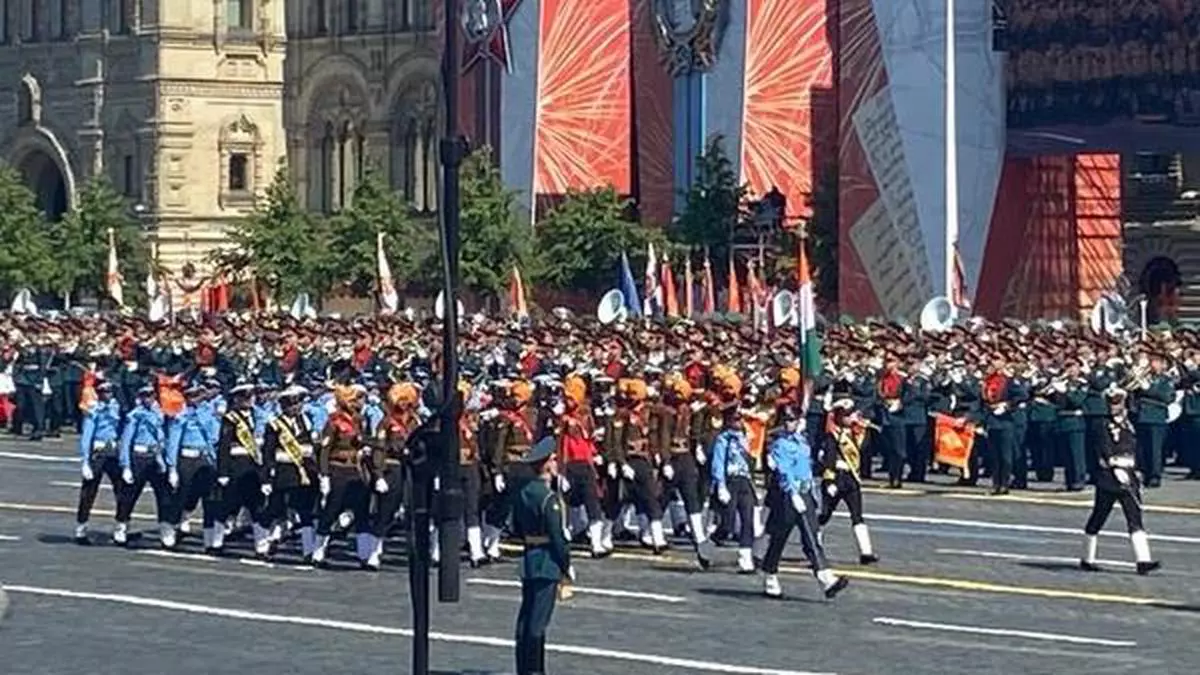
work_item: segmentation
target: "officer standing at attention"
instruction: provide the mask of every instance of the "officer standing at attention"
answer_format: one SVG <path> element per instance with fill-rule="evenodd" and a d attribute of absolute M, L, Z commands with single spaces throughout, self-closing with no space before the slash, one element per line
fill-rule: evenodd
<path fill-rule="evenodd" d="M 524 483 L 513 503 L 513 534 L 523 542 L 524 550 L 521 572 L 522 584 L 522 601 L 517 619 L 516 634 L 516 655 L 517 675 L 545 674 L 545 636 L 554 608 L 560 583 L 565 578 L 574 579 L 564 521 L 565 509 L 559 496 L 550 489 L 557 480 L 556 440 L 551 435 L 536 443 L 520 461 L 531 468 L 536 477 Z"/>

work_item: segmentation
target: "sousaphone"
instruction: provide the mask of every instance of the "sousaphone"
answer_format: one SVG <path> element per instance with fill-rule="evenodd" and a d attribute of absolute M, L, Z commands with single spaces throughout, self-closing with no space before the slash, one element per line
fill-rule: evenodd
<path fill-rule="evenodd" d="M 797 307 L 798 301 L 796 294 L 791 291 L 785 289 L 776 293 L 772 299 L 771 304 L 771 314 L 773 325 L 776 327 L 787 325 L 796 325 L 798 321 L 798 311 Z"/>
<path fill-rule="evenodd" d="M 622 322 L 628 317 L 628 310 L 625 303 L 625 297 L 623 293 L 620 289 L 610 289 L 601 299 L 598 305 L 596 313 L 597 318 L 600 323 L 606 325 L 616 322 Z"/>
<path fill-rule="evenodd" d="M 1090 315 L 1090 324 L 1093 331 L 1098 334 L 1114 335 L 1122 330 L 1126 325 L 1128 318 L 1128 307 L 1125 301 L 1118 295 L 1111 293 L 1104 293 L 1097 301 Z"/>
<path fill-rule="evenodd" d="M 942 296 L 936 296 L 925 304 L 920 314 L 919 321 L 922 330 L 930 332 L 942 332 L 948 330 L 953 326 L 957 316 L 957 309 L 949 298 Z"/>

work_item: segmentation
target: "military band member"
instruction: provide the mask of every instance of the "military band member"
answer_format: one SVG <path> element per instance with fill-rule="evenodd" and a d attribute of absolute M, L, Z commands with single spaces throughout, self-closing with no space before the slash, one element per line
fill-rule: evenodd
<path fill-rule="evenodd" d="M 1147 489 L 1161 487 L 1163 471 L 1163 448 L 1167 431 L 1167 408 L 1175 399 L 1174 385 L 1166 374 L 1166 356 L 1160 353 L 1153 353 L 1149 359 L 1149 370 L 1136 378 L 1138 405 L 1137 426 L 1138 467 L 1145 477 Z"/>
<path fill-rule="evenodd" d="M 1192 350 L 1185 362 L 1179 386 L 1183 394 L 1181 402 L 1180 437 L 1185 454 L 1186 465 L 1190 468 L 1185 480 L 1200 480 L 1200 354 Z"/>
<path fill-rule="evenodd" d="M 563 384 L 564 408 L 558 419 L 559 456 L 564 476 L 569 483 L 568 504 L 571 509 L 582 507 L 586 511 L 588 523 L 587 532 L 593 558 L 602 558 L 609 554 L 603 542 L 604 519 L 600 504 L 598 466 L 603 464 L 605 458 L 596 450 L 594 424 L 588 404 L 586 383 L 578 376 L 567 377 Z"/>
<path fill-rule="evenodd" d="M 1125 406 L 1125 391 L 1113 385 L 1105 392 L 1110 411 L 1103 443 L 1098 449 L 1098 470 L 1092 511 L 1085 526 L 1085 548 L 1080 564 L 1085 571 L 1100 571 L 1097 561 L 1098 549 L 1098 536 L 1116 503 L 1121 504 L 1135 558 L 1137 573 L 1143 576 L 1159 568 L 1161 563 L 1152 560 L 1147 533 L 1144 528 L 1139 480 L 1136 469 L 1134 429 L 1128 418 Z"/>
<path fill-rule="evenodd" d="M 878 406 L 876 415 L 881 428 L 879 436 L 888 472 L 888 487 L 894 489 L 902 488 L 902 478 L 905 465 L 908 460 L 907 445 L 907 418 L 905 408 L 911 401 L 911 391 L 907 385 L 905 375 L 899 370 L 899 359 L 893 354 L 887 354 L 884 370 L 880 373 L 877 383 Z"/>
<path fill-rule="evenodd" d="M 1098 466 L 1098 453 L 1108 431 L 1108 403 L 1106 399 L 1106 391 L 1117 383 L 1114 372 L 1105 364 L 1097 361 L 1090 350 L 1084 350 L 1081 356 L 1083 365 L 1082 374 L 1087 380 L 1087 394 L 1083 404 L 1085 431 L 1084 447 L 1085 451 L 1085 462 L 1088 474 L 1088 483 L 1094 483 Z"/>
<path fill-rule="evenodd" d="M 290 510 L 296 514 L 303 559 L 309 561 L 317 545 L 313 524 L 317 497 L 317 470 L 310 423 L 302 411 L 309 391 L 300 385 L 291 385 L 278 394 L 280 412 L 267 426 L 262 448 L 265 473 L 269 480 L 272 489 L 265 506 L 260 512 L 258 523 L 261 528 L 274 530 L 269 541 L 280 541 L 280 529 Z M 262 558 L 270 558 L 272 551 L 269 543 L 262 551 L 256 547 L 256 554 Z"/>
<path fill-rule="evenodd" d="M 79 439 L 82 481 L 80 489 L 75 532 L 75 542 L 86 545 L 90 543 L 87 534 L 87 524 L 103 477 L 107 477 L 115 495 L 122 492 L 121 470 L 118 455 L 118 432 L 120 424 L 120 404 L 115 400 L 111 383 L 102 380 L 95 385 L 97 398 L 85 412 L 82 432 Z M 127 523 L 116 522 L 112 535 L 113 541 L 119 545 L 127 544 Z"/>
<path fill-rule="evenodd" d="M 845 503 L 850 515 L 852 530 L 860 555 L 860 563 L 864 565 L 873 564 L 879 560 L 873 549 L 868 528 L 863 517 L 863 506 L 859 467 L 862 460 L 862 449 L 867 439 L 869 424 L 855 408 L 853 399 L 849 398 L 847 391 L 843 390 L 833 402 L 834 412 L 831 427 L 825 438 L 818 461 L 822 471 L 823 506 L 818 521 L 822 528 L 829 522 L 839 503 Z"/>
<path fill-rule="evenodd" d="M 172 423 L 168 431 L 166 448 L 168 466 L 176 468 L 178 487 L 175 491 L 171 514 L 169 520 L 180 534 L 188 534 L 191 530 L 189 519 L 192 511 L 203 504 L 203 537 L 205 550 L 212 549 L 215 542 L 223 545 L 224 523 L 219 521 L 220 504 L 214 500 L 213 489 L 216 480 L 217 442 L 219 435 L 219 418 L 214 414 L 208 390 L 198 384 L 185 389 L 185 407 Z"/>
<path fill-rule="evenodd" d="M 1022 364 L 1010 364 L 1009 391 L 1010 400 L 1013 410 L 1013 440 L 1014 456 L 1011 487 L 1015 489 L 1027 489 L 1030 460 L 1027 442 L 1029 423 L 1029 405 L 1031 396 L 1029 372 L 1017 370 Z"/>
<path fill-rule="evenodd" d="M 459 390 L 464 402 L 464 409 L 459 421 L 460 451 L 460 475 L 462 483 L 464 518 L 470 564 L 475 569 L 488 561 L 489 557 L 483 544 L 481 500 L 483 475 L 481 463 L 480 411 L 485 403 L 481 393 L 466 380 L 461 380 Z"/>
<path fill-rule="evenodd" d="M 1052 385 L 1057 372 L 1047 360 L 1032 372 L 1030 381 L 1031 397 L 1029 408 L 1029 424 L 1026 442 L 1035 479 L 1040 482 L 1049 482 L 1054 480 L 1055 457 L 1057 445 L 1057 428 L 1058 410 L 1055 402 L 1056 394 Z"/>
<path fill-rule="evenodd" d="M 773 598 L 782 598 L 783 590 L 777 575 L 785 546 L 793 528 L 800 531 L 802 549 L 826 597 L 831 599 L 847 586 L 849 580 L 834 574 L 825 557 L 823 548 L 818 540 L 817 506 L 812 470 L 813 460 L 810 447 L 800 428 L 799 412 L 793 409 L 784 409 L 778 418 L 780 425 L 773 430 L 768 449 L 775 479 L 783 502 L 772 509 L 767 525 L 769 542 L 762 565 L 764 574 L 764 595 Z"/>
<path fill-rule="evenodd" d="M 558 596 L 560 583 L 565 579 L 574 579 L 565 524 L 565 506 L 551 487 L 558 481 L 555 440 L 548 436 L 532 446 L 526 455 L 516 460 L 527 466 L 532 477 L 521 485 L 513 504 L 513 534 L 522 543 L 524 550 L 521 566 L 522 600 L 516 623 L 516 675 L 544 675 L 546 633 Z"/>
<path fill-rule="evenodd" d="M 135 406 L 126 417 L 120 443 L 119 461 L 122 471 L 123 490 L 118 493 L 117 521 L 127 525 L 146 484 L 150 485 L 155 497 L 160 533 L 160 542 L 164 549 L 174 548 L 176 541 L 175 530 L 170 518 L 171 511 L 172 491 L 178 487 L 178 473 L 171 474 L 167 461 L 163 416 L 155 400 L 153 386 L 145 386 L 137 392 Z M 173 475 L 174 485 L 169 484 Z"/>
<path fill-rule="evenodd" d="M 704 516 L 704 505 L 700 492 L 701 468 L 694 453 L 699 444 L 701 429 L 697 428 L 698 417 L 695 413 L 692 388 L 688 380 L 680 373 L 672 373 L 664 381 L 664 391 L 661 403 L 655 411 L 654 435 L 652 441 L 658 454 L 664 459 L 661 471 L 668 491 L 676 493 L 682 501 L 700 566 L 708 568 L 712 556 Z"/>
<path fill-rule="evenodd" d="M 906 432 L 906 448 L 909 458 L 909 472 L 907 478 L 910 482 L 924 483 L 928 469 L 932 461 L 932 436 L 930 432 L 930 419 L 928 415 L 932 383 L 932 367 L 914 356 L 910 364 L 907 385 L 910 394 L 908 402 L 904 407 Z"/>
<path fill-rule="evenodd" d="M 1016 451 L 1015 438 L 1015 424 L 1010 375 L 1006 366 L 1006 361 L 1002 355 L 993 356 L 991 371 L 984 379 L 982 387 L 984 426 L 987 433 L 986 440 L 989 450 L 990 466 L 993 485 L 992 494 L 999 495 L 1008 494 L 1010 488 Z"/>
<path fill-rule="evenodd" d="M 755 569 L 753 554 L 755 514 L 758 500 L 753 486 L 751 473 L 754 460 L 750 452 L 749 441 L 737 401 L 727 401 L 725 405 L 722 429 L 713 442 L 711 450 L 713 492 L 722 510 L 722 522 L 727 527 L 733 522 L 735 514 L 740 524 L 738 538 L 738 572 L 744 574 L 752 574 Z"/>
<path fill-rule="evenodd" d="M 1063 374 L 1052 382 L 1053 400 L 1058 411 L 1058 426 L 1059 446 L 1063 460 L 1066 489 L 1070 491 L 1083 491 L 1086 478 L 1085 449 L 1085 429 L 1083 405 L 1087 395 L 1087 381 L 1081 377 L 1079 361 L 1072 359 L 1067 362 Z"/>
<path fill-rule="evenodd" d="M 336 390 L 337 408 L 330 417 L 322 434 L 318 455 L 318 485 L 320 497 L 316 532 L 317 542 L 312 557 L 313 564 L 319 567 L 327 566 L 327 551 L 333 526 L 344 511 L 352 512 L 356 531 L 356 552 L 360 563 L 365 563 L 369 556 L 369 509 L 371 496 L 370 473 L 364 465 L 367 443 L 365 425 L 361 414 L 367 391 L 360 385 L 344 386 Z"/>

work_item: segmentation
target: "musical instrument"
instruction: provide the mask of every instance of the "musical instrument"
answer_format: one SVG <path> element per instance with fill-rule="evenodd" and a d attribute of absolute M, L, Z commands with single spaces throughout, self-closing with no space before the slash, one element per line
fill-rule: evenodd
<path fill-rule="evenodd" d="M 919 322 L 922 330 L 929 332 L 942 332 L 950 329 L 957 318 L 957 310 L 949 298 L 942 296 L 936 296 L 925 304 L 920 313 Z"/>
<path fill-rule="evenodd" d="M 1146 389 L 1149 385 L 1149 378 L 1151 373 L 1148 365 L 1144 366 L 1140 365 L 1133 368 L 1126 376 L 1119 386 L 1120 388 L 1128 390 L 1133 389 Z"/>
<path fill-rule="evenodd" d="M 22 288 L 15 296 L 10 308 L 10 311 L 14 314 L 26 314 L 32 316 L 38 316 L 38 308 L 33 299 L 32 292 L 27 288 Z"/>
<path fill-rule="evenodd" d="M 601 299 L 597 308 L 596 315 L 599 322 L 604 325 L 623 322 L 628 317 L 628 310 L 626 306 L 625 296 L 620 289 L 610 289 Z"/>
<path fill-rule="evenodd" d="M 1124 299 L 1114 293 L 1104 293 L 1097 301 L 1090 315 L 1090 324 L 1093 331 L 1098 334 L 1115 335 L 1127 326 L 1128 318 L 1128 308 Z"/>
<path fill-rule="evenodd" d="M 774 327 L 778 327 L 786 325 L 797 325 L 798 321 L 798 311 L 797 307 L 798 299 L 795 293 L 785 289 L 776 293 L 771 302 L 771 315 Z"/>

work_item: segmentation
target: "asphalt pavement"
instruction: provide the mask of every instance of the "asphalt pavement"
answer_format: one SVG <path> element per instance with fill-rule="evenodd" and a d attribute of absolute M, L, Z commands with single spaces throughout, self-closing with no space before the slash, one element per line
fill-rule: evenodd
<path fill-rule="evenodd" d="M 761 597 L 761 577 L 736 575 L 734 549 L 720 549 L 716 567 L 702 573 L 682 542 L 662 557 L 630 545 L 605 561 L 578 556 L 578 594 L 557 610 L 549 638 L 550 673 L 606 675 L 706 673 L 783 674 L 966 673 L 1192 673 L 1200 657 L 1200 485 L 1172 473 L 1163 488 L 1148 492 L 1146 522 L 1162 571 L 1147 577 L 1136 576 L 1121 515 L 1115 512 L 1101 541 L 1102 573 L 1088 574 L 1076 568 L 1091 493 L 1065 493 L 1050 485 L 1005 497 L 990 497 L 984 489 L 958 488 L 939 475 L 932 485 L 866 492 L 866 510 L 881 563 L 858 567 L 848 518 L 836 517 L 826 532 L 827 553 L 852 584 L 833 602 L 823 600 L 795 545 L 789 547 L 782 577 L 787 598 L 777 602 Z M 79 472 L 70 437 L 34 443 L 4 437 L 0 439 L 0 602 L 0 672 L 13 675 L 125 675 L 130 672 L 202 675 L 230 670 L 261 675 L 409 673 L 411 643 L 409 589 L 401 542 L 392 542 L 383 573 L 358 572 L 349 549 L 337 549 L 335 570 L 311 570 L 286 552 L 270 567 L 249 559 L 248 542 L 235 543 L 236 556 L 215 560 L 199 554 L 199 542 L 188 538 L 175 554 L 159 552 L 149 491 L 132 526 L 143 534 L 127 551 L 107 543 L 113 508 L 111 491 L 103 490 L 92 519 L 93 547 L 71 542 Z M 516 566 L 509 562 L 474 571 L 464 568 L 461 603 L 433 606 L 432 662 L 436 673 L 511 673 L 511 636 L 519 599 Z"/>

